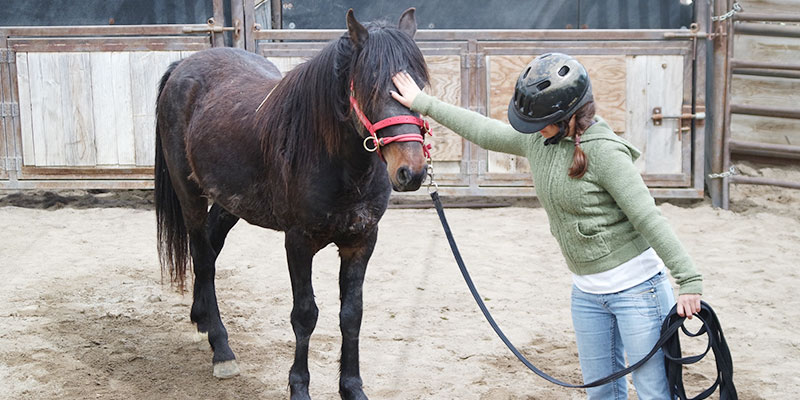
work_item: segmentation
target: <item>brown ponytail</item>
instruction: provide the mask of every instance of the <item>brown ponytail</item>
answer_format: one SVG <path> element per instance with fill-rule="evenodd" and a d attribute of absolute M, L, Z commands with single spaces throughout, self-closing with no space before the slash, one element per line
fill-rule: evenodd
<path fill-rule="evenodd" d="M 569 169 L 568 176 L 572 178 L 581 178 L 585 174 L 588 167 L 588 158 L 580 147 L 580 139 L 582 134 L 591 126 L 594 121 L 595 111 L 595 105 L 594 101 L 590 101 L 572 114 L 575 121 L 575 125 L 573 129 L 572 134 L 575 143 L 575 147 L 572 166 Z"/>

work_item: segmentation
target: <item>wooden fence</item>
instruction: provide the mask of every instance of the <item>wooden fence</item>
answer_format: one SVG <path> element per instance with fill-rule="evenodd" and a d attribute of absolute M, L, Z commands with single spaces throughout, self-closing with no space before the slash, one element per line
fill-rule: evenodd
<path fill-rule="evenodd" d="M 0 168 L 0 188 L 152 188 L 154 105 L 158 79 L 170 62 L 220 42 L 218 33 L 226 28 L 217 25 L 0 28 L 0 35 L 3 117 L 0 156 L 5 161 Z M 571 53 L 589 68 L 600 113 L 616 131 L 644 152 L 636 164 L 655 196 L 667 198 L 701 198 L 704 193 L 705 98 L 706 40 L 708 10 L 697 5 L 698 25 L 692 29 L 606 30 L 576 29 L 546 30 L 419 30 L 416 37 L 430 68 L 432 79 L 431 92 L 444 100 L 502 120 L 518 71 L 535 55 L 550 51 Z M 526 160 L 481 149 L 439 126 L 435 126 L 434 153 L 437 178 L 444 194 L 471 196 L 535 196 Z M 264 55 L 285 71 L 316 53 L 329 40 L 344 33 L 338 30 L 242 30 L 248 34 L 236 36 L 235 44 Z M 233 11 L 240 14 L 245 27 L 252 25 L 252 8 L 242 1 Z M 424 190 L 406 196 L 424 195 Z"/>

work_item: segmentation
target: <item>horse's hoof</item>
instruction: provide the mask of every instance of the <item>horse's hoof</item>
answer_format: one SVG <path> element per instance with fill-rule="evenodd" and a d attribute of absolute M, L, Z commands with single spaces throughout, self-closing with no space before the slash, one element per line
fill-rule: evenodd
<path fill-rule="evenodd" d="M 240 370 L 235 360 L 229 360 L 214 364 L 213 369 L 213 376 L 222 379 L 226 379 L 234 377 L 240 374 Z"/>

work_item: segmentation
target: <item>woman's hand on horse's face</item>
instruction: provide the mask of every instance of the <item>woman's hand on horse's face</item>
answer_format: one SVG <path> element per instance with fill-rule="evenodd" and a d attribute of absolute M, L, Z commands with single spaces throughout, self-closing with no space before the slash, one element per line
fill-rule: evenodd
<path fill-rule="evenodd" d="M 416 97 L 421 91 L 414 79 L 405 71 L 400 71 L 391 78 L 400 93 L 390 90 L 390 93 L 392 97 L 404 106 L 410 109 L 412 104 Z"/>
<path fill-rule="evenodd" d="M 700 311 L 701 309 L 701 302 L 700 304 L 701 295 L 697 294 L 683 294 L 679 295 L 677 303 L 677 314 L 682 317 L 687 317 L 688 319 L 692 319 L 692 315 Z"/>

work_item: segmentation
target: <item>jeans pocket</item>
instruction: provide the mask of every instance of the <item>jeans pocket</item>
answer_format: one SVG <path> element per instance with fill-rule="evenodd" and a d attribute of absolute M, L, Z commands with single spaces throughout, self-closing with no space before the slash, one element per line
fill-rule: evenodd
<path fill-rule="evenodd" d="M 623 294 L 630 308 L 635 308 L 636 310 L 641 316 L 649 318 L 660 318 L 660 309 L 657 290 L 656 287 L 648 284 L 644 284 L 630 289 L 629 292 Z"/>

